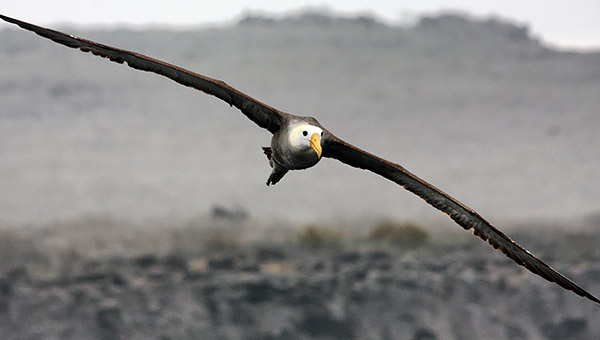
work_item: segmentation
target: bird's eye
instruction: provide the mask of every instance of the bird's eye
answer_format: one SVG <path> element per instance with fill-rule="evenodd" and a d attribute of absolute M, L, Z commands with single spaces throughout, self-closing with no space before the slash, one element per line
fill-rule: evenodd
<path fill-rule="evenodd" d="M 323 134 L 323 130 L 320 135 L 322 138 Z"/>
<path fill-rule="evenodd" d="M 303 136 L 307 136 L 308 134 L 308 133 L 306 130 L 302 132 Z"/>

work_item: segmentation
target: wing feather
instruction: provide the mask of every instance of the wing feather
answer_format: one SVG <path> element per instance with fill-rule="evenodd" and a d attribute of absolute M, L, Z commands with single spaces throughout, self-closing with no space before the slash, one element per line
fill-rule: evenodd
<path fill-rule="evenodd" d="M 283 117 L 288 115 L 249 96 L 233 88 L 222 81 L 201 75 L 179 67 L 138 53 L 116 48 L 73 36 L 57 31 L 41 27 L 2 15 L 0 18 L 53 41 L 71 48 L 77 48 L 84 52 L 90 52 L 95 55 L 103 57 L 117 63 L 125 63 L 132 68 L 162 75 L 178 83 L 201 91 L 214 96 L 241 110 L 245 115 L 259 126 L 273 133 L 277 132 L 281 126 Z"/>
<path fill-rule="evenodd" d="M 493 226 L 476 212 L 444 192 L 416 176 L 401 166 L 371 154 L 341 140 L 331 134 L 323 148 L 323 157 L 333 158 L 351 166 L 370 171 L 380 175 L 402 186 L 409 191 L 419 196 L 432 206 L 445 213 L 460 226 L 467 230 L 472 229 L 473 234 L 488 242 L 493 247 L 499 250 L 515 262 L 549 281 L 557 284 L 566 289 L 574 292 L 595 302 L 600 303 L 598 299 L 552 268 Z"/>

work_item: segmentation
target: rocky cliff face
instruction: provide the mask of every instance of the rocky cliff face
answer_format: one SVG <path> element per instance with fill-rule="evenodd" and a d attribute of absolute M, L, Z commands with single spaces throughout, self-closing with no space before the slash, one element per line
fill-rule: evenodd
<path fill-rule="evenodd" d="M 3 274 L 0 280 L 0 336 L 4 339 L 99 339 L 416 339 L 421 340 L 462 339 L 595 339 L 600 333 L 600 322 L 596 305 L 530 274 L 479 242 L 454 246 L 427 246 L 410 251 L 386 248 L 302 249 L 286 246 L 256 246 L 184 255 L 147 255 L 98 259 L 80 259 L 64 264 L 59 274 L 49 276 L 17 265 Z M 585 253 L 574 244 L 559 246 L 547 241 L 547 255 L 558 249 L 550 260 L 596 295 L 600 290 L 600 266 L 596 260 L 568 257 Z M 587 256 L 597 256 L 597 251 L 588 248 Z"/>

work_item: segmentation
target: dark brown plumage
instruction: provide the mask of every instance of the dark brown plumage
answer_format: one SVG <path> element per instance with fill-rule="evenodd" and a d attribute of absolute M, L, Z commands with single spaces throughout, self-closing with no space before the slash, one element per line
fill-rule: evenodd
<path fill-rule="evenodd" d="M 183 85 L 188 86 L 214 96 L 237 108 L 252 121 L 274 134 L 271 148 L 266 148 L 265 152 L 274 169 L 267 183 L 275 184 L 288 170 L 311 167 L 318 162 L 321 155 L 304 156 L 303 163 L 296 163 L 295 156 L 286 143 L 287 134 L 293 124 L 302 123 L 322 130 L 320 141 L 323 157 L 333 158 L 354 167 L 371 171 L 396 183 L 422 198 L 428 203 L 446 214 L 459 225 L 467 230 L 472 229 L 474 234 L 484 240 L 520 265 L 551 282 L 600 304 L 598 299 L 543 262 L 493 226 L 477 213 L 457 200 L 398 165 L 364 151 L 336 137 L 311 117 L 303 117 L 285 113 L 254 99 L 222 82 L 137 53 L 119 49 L 76 37 L 0 15 L 0 18 L 63 45 L 106 58 L 117 63 L 124 63 L 133 68 L 162 75 Z M 276 166 L 282 167 L 277 171 Z"/>

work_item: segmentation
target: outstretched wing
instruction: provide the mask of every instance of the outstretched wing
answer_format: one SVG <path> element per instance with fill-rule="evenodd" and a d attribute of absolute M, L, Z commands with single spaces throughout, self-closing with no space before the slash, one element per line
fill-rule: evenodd
<path fill-rule="evenodd" d="M 400 185 L 423 199 L 429 204 L 450 216 L 454 221 L 466 230 L 472 229 L 474 234 L 484 240 L 488 241 L 491 246 L 502 251 L 505 255 L 534 273 L 544 278 L 595 302 L 600 303 L 598 299 L 536 257 L 493 226 L 476 212 L 452 197 L 418 177 L 399 165 L 385 160 L 362 150 L 330 134 L 323 148 L 323 156 L 336 159 L 351 166 L 371 171 L 384 177 Z"/>
<path fill-rule="evenodd" d="M 95 55 L 103 57 L 118 63 L 124 63 L 133 68 L 158 74 L 173 80 L 183 85 L 188 86 L 214 96 L 241 110 L 244 114 L 259 126 L 273 133 L 279 130 L 284 116 L 288 115 L 257 100 L 229 86 L 225 82 L 207 77 L 159 60 L 151 58 L 141 54 L 108 46 L 53 30 L 41 27 L 8 17 L 0 14 L 0 19 L 12 23 L 65 46 L 79 49 L 84 52 L 90 52 Z"/>

